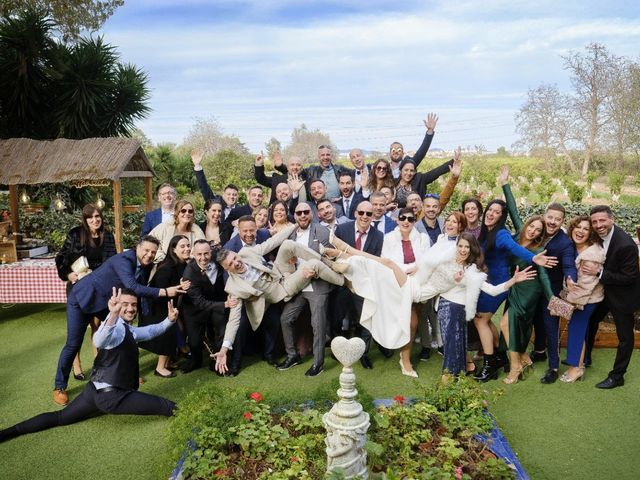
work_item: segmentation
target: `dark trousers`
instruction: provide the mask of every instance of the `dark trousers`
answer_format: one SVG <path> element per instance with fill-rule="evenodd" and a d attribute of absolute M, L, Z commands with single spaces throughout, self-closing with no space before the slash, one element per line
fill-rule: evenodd
<path fill-rule="evenodd" d="M 540 299 L 534 315 L 533 323 L 534 337 L 534 350 L 540 352 L 545 350 L 547 342 L 545 326 L 544 313 L 547 309 L 548 301 L 543 294 Z"/>
<path fill-rule="evenodd" d="M 548 365 L 550 369 L 558 370 L 560 361 L 559 356 L 560 341 L 559 334 L 559 317 L 551 315 L 548 309 L 545 308 L 543 312 L 544 326 L 546 335 L 547 343 Z"/>
<path fill-rule="evenodd" d="M 96 390 L 93 382 L 89 382 L 81 394 L 62 410 L 40 414 L 0 432 L 0 442 L 23 434 L 32 433 L 63 425 L 70 425 L 100 414 L 119 414 L 172 416 L 176 406 L 174 402 L 164 398 L 132 390 L 117 389 L 109 392 L 101 392 Z"/>
<path fill-rule="evenodd" d="M 60 354 L 55 377 L 55 388 L 60 389 L 66 389 L 70 373 L 75 355 L 80 351 L 87 328 L 91 319 L 95 316 L 102 320 L 106 317 L 108 310 L 104 310 L 96 312 L 83 312 L 71 289 L 68 299 L 66 312 L 67 316 L 67 335 L 66 342 Z"/>
<path fill-rule="evenodd" d="M 623 378 L 630 361 L 634 346 L 634 316 L 633 312 L 628 313 L 619 311 L 609 307 L 605 299 L 596 309 L 591 318 L 589 326 L 589 330 L 587 350 L 587 359 L 591 360 L 591 354 L 600 322 L 605 318 L 606 314 L 610 311 L 613 317 L 619 342 L 613 368 L 609 373 L 609 377 L 619 380 Z"/>
<path fill-rule="evenodd" d="M 582 349 L 585 343 L 589 326 L 590 318 L 599 304 L 595 303 L 585 305 L 583 310 L 575 310 L 568 325 L 567 346 L 567 363 L 572 366 L 577 367 L 579 366 Z"/>
<path fill-rule="evenodd" d="M 185 326 L 188 339 L 188 343 L 191 353 L 191 361 L 195 369 L 202 365 L 202 354 L 203 342 L 206 336 L 211 343 L 211 348 L 213 352 L 218 352 L 221 348 L 224 337 L 224 332 L 226 323 L 227 313 L 223 314 L 213 313 L 207 316 L 203 315 L 197 316 L 188 316 L 185 320 Z"/>
<path fill-rule="evenodd" d="M 280 331 L 280 318 L 283 306 L 283 302 L 269 305 L 266 309 L 260 326 L 256 332 L 262 333 L 264 341 L 263 355 L 265 358 L 274 357 L 278 338 Z M 250 322 L 243 306 L 239 325 L 234 342 L 230 360 L 230 369 L 234 370 L 238 370 L 241 364 L 241 360 L 251 328 Z"/>

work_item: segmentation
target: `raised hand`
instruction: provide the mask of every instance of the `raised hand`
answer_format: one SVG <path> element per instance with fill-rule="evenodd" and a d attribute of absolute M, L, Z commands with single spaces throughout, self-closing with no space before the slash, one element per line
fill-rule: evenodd
<path fill-rule="evenodd" d="M 509 169 L 508 165 L 502 165 L 500 171 L 500 175 L 499 173 L 498 181 L 499 181 L 501 186 L 502 186 L 509 183 Z"/>
<path fill-rule="evenodd" d="M 282 165 L 283 161 L 283 158 L 281 152 L 277 151 L 275 153 L 274 151 L 273 157 L 274 167 L 278 167 Z"/>
<path fill-rule="evenodd" d="M 290 174 L 287 182 L 293 193 L 294 192 L 299 192 L 302 187 L 304 186 L 305 182 L 305 181 L 300 179 L 298 175 L 296 175 Z"/>
<path fill-rule="evenodd" d="M 112 287 L 112 295 L 108 302 L 108 308 L 111 314 L 112 314 L 117 318 L 120 312 L 122 304 L 121 299 L 121 289 L 117 289 L 117 291 L 115 287 Z"/>
<path fill-rule="evenodd" d="M 533 262 L 537 264 L 546 268 L 551 268 L 555 267 L 558 263 L 557 257 L 546 256 L 546 249 L 541 252 L 533 257 Z"/>
<path fill-rule="evenodd" d="M 430 112 L 428 115 L 426 120 L 422 120 L 424 124 L 427 129 L 427 133 L 432 134 L 433 134 L 434 131 L 438 120 L 437 114 Z"/>
<path fill-rule="evenodd" d="M 461 151 L 461 147 L 458 147 L 458 148 L 454 150 L 454 154 L 453 163 L 449 168 L 452 175 L 456 178 L 460 176 L 462 164 Z"/>
<path fill-rule="evenodd" d="M 204 153 L 202 149 L 193 149 L 191 153 L 191 158 L 192 162 L 196 167 L 200 166 L 204 155 Z"/>
<path fill-rule="evenodd" d="M 173 300 L 168 301 L 168 314 L 167 318 L 172 322 L 174 322 L 177 320 L 179 313 L 178 309 L 173 306 Z"/>
<path fill-rule="evenodd" d="M 263 154 L 261 151 L 260 154 L 257 155 L 255 159 L 255 166 L 263 166 L 264 164 L 264 159 Z"/>
<path fill-rule="evenodd" d="M 367 186 L 369 182 L 369 169 L 365 163 L 361 173 L 360 180 L 361 188 L 363 188 Z"/>

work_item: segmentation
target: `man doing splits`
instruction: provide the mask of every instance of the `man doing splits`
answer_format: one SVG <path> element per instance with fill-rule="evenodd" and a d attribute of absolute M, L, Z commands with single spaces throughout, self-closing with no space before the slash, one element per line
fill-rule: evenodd
<path fill-rule="evenodd" d="M 168 399 L 139 392 L 139 359 L 137 342 L 146 341 L 164 333 L 176 320 L 179 312 L 173 306 L 172 300 L 168 305 L 168 316 L 163 322 L 143 327 L 135 327 L 131 325 L 137 314 L 137 295 L 130 289 L 120 289 L 116 292 L 115 286 L 108 304 L 109 313 L 93 337 L 93 341 L 98 350 L 98 354 L 95 359 L 90 381 L 80 395 L 62 410 L 44 413 L 0 431 L 0 442 L 25 434 L 37 432 L 54 427 L 72 424 L 101 413 L 114 414 L 155 415 L 172 416 L 176 405 Z"/>

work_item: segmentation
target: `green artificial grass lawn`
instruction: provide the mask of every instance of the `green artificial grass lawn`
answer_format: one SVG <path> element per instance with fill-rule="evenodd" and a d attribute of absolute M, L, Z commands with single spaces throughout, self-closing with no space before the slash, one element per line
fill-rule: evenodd
<path fill-rule="evenodd" d="M 499 398 L 488 406 L 532 479 L 634 479 L 639 477 L 638 441 L 640 433 L 638 356 L 635 352 L 624 388 L 607 391 L 595 389 L 594 384 L 605 378 L 613 362 L 615 349 L 595 351 L 593 368 L 587 369 L 586 381 L 568 385 L 558 382 L 552 386 L 538 383 L 546 367 L 537 363 L 535 372 L 524 381 L 509 386 L 493 381 L 486 384 L 487 390 L 499 390 Z M 0 479 L 82 478 L 103 479 L 119 478 L 144 479 L 167 478 L 174 465 L 166 453 L 165 433 L 171 424 L 169 419 L 157 417 L 103 416 L 73 425 L 28 435 L 0 444 Z M 59 409 L 52 401 L 53 379 L 58 356 L 65 339 L 66 327 L 63 305 L 18 305 L 0 310 L 0 429 L 39 413 Z M 144 351 L 141 355 L 141 374 L 148 380 L 140 389 L 145 392 L 165 396 L 179 403 L 189 391 L 202 382 L 223 382 L 230 386 L 246 387 L 260 391 L 268 401 L 283 391 L 313 392 L 320 385 L 336 378 L 340 371 L 338 364 L 327 356 L 325 373 L 314 379 L 303 376 L 311 361 L 309 357 L 303 365 L 282 373 L 254 358 L 246 358 L 240 376 L 233 378 L 220 378 L 205 369 L 171 379 L 163 379 L 153 376 L 156 357 Z M 401 375 L 397 355 L 386 361 L 376 350 L 372 355 L 374 370 L 365 370 L 356 365 L 357 383 L 375 398 L 389 398 L 399 394 L 410 396 L 417 393 L 415 381 Z M 435 354 L 428 362 L 414 362 L 419 375 L 418 384 L 431 384 L 439 378 L 442 358 Z M 88 372 L 93 361 L 88 333 L 82 352 L 84 372 Z M 70 397 L 74 398 L 86 384 L 71 378 L 69 388 Z"/>

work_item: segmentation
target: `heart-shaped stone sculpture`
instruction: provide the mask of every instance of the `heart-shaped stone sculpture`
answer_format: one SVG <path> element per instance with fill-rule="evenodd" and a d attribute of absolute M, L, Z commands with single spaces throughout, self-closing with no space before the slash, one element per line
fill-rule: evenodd
<path fill-rule="evenodd" d="M 354 337 L 356 338 L 347 339 L 344 337 L 340 336 L 334 338 L 331 343 L 331 350 L 339 362 L 346 367 L 350 367 L 361 358 L 364 353 L 366 347 L 364 341 L 360 338 Z"/>

